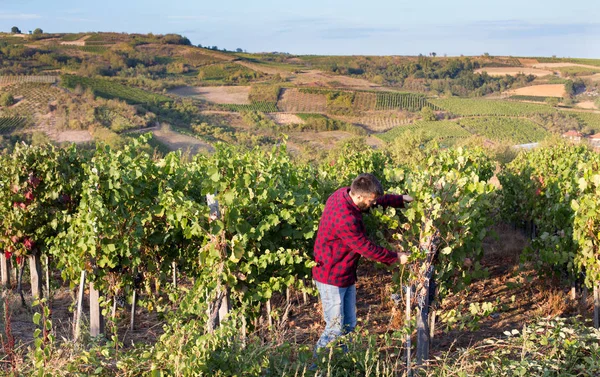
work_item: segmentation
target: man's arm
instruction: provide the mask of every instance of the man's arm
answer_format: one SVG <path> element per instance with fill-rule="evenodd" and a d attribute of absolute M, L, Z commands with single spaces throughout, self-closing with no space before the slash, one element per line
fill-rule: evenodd
<path fill-rule="evenodd" d="M 388 250 L 375 244 L 367 238 L 361 227 L 358 219 L 348 219 L 344 226 L 338 229 L 338 235 L 344 244 L 355 252 L 365 257 L 388 265 L 398 261 L 399 258 L 398 253 Z"/>
<path fill-rule="evenodd" d="M 375 205 L 379 205 L 385 208 L 389 207 L 398 208 L 404 208 L 404 204 L 405 200 L 403 195 L 386 194 L 378 198 Z"/>

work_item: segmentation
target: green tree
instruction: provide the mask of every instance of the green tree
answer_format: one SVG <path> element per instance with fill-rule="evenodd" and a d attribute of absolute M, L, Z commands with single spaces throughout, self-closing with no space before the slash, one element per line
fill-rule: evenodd
<path fill-rule="evenodd" d="M 430 107 L 424 106 L 426 107 L 423 107 L 420 113 L 421 113 L 421 117 L 422 117 L 424 121 L 436 121 L 437 119 L 436 115 Z"/>
<path fill-rule="evenodd" d="M 33 31 L 33 35 L 38 35 L 43 34 L 43 30 L 41 28 L 37 28 Z"/>
<path fill-rule="evenodd" d="M 1 96 L 0 97 L 0 106 L 10 106 L 14 104 L 15 102 L 15 100 L 12 94 L 10 93 L 5 93 Z"/>
<path fill-rule="evenodd" d="M 565 83 L 565 88 L 566 94 L 570 96 L 575 94 L 575 89 L 574 82 L 571 80 L 567 80 Z"/>
<path fill-rule="evenodd" d="M 13 26 L 11 29 L 11 33 L 16 34 L 21 34 L 21 30 L 16 26 Z"/>
<path fill-rule="evenodd" d="M 547 98 L 546 98 L 545 102 L 549 105 L 553 107 L 557 107 L 559 102 L 557 98 L 553 97 L 549 97 Z"/>

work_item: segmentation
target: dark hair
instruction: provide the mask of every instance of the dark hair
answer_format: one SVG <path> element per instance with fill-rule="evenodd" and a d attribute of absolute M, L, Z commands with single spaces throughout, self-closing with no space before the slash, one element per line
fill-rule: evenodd
<path fill-rule="evenodd" d="M 378 179 L 372 174 L 368 173 L 363 173 L 356 177 L 353 181 L 351 185 L 351 190 L 353 194 L 358 195 L 374 194 L 377 196 L 383 195 L 383 189 L 382 185 Z"/>

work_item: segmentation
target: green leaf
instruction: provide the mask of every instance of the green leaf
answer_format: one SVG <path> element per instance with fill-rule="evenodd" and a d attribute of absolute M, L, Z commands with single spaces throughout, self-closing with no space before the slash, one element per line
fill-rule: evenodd
<path fill-rule="evenodd" d="M 441 250 L 441 253 L 445 255 L 447 255 L 451 253 L 452 251 L 452 247 L 445 247 L 445 248 Z"/>
<path fill-rule="evenodd" d="M 34 313 L 33 318 L 33 322 L 37 325 L 41 324 L 40 323 L 41 315 L 39 312 L 35 312 L 37 313 Z"/>

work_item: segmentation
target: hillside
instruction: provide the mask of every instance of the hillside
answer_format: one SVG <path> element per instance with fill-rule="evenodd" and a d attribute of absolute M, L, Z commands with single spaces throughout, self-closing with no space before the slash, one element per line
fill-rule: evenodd
<path fill-rule="evenodd" d="M 76 34 L 0 35 L 0 55 L 5 63 L 0 69 L 0 94 L 11 97 L 13 102 L 0 105 L 0 132 L 6 138 L 11 135 L 47 137 L 57 142 L 100 140 L 122 146 L 126 131 L 168 125 L 173 130 L 156 139 L 166 149 L 182 144 L 169 139 L 177 131 L 208 145 L 221 142 L 249 145 L 265 145 L 277 142 L 283 133 L 289 135 L 290 146 L 301 153 L 329 149 L 338 141 L 371 134 L 369 145 L 382 147 L 408 132 L 428 142 L 435 141 L 444 145 L 467 143 L 473 138 L 482 140 L 488 145 L 520 144 L 540 141 L 551 134 L 575 130 L 589 136 L 600 130 L 600 116 L 597 105 L 600 82 L 594 78 L 600 73 L 600 60 L 551 58 L 400 56 L 385 57 L 345 56 L 297 56 L 281 53 L 252 54 L 192 46 L 187 38 L 177 35 L 151 35 L 112 33 L 80 33 Z M 323 132 L 338 132 L 334 138 Z M 246 116 L 247 112 L 257 112 L 257 116 Z"/>

